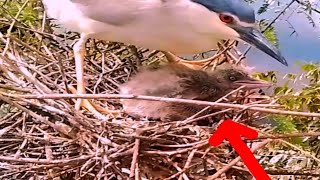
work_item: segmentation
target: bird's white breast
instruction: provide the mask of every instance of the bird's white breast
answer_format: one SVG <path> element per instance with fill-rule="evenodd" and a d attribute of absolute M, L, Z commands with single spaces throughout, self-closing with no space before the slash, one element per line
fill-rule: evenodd
<path fill-rule="evenodd" d="M 69 0 L 43 0 L 43 2 L 47 8 L 48 15 L 53 18 L 57 19 L 63 26 L 73 31 L 80 32 L 85 32 L 94 38 L 111 41 L 127 43 L 156 50 L 161 50 L 170 51 L 179 54 L 187 54 L 204 52 L 216 47 L 216 44 L 221 38 L 213 38 L 212 34 L 205 30 L 210 23 L 208 19 L 200 19 L 208 15 L 210 18 L 209 12 L 200 12 L 204 14 L 195 14 L 193 5 L 191 5 L 189 0 L 178 0 L 167 2 L 167 5 L 159 0 L 138 0 L 134 1 L 126 0 L 133 3 L 137 2 L 148 5 L 137 10 L 136 17 L 131 21 L 127 23 L 119 25 L 114 25 L 91 19 L 85 16 L 77 7 L 74 3 Z M 201 28 L 204 28 L 203 32 Z"/>

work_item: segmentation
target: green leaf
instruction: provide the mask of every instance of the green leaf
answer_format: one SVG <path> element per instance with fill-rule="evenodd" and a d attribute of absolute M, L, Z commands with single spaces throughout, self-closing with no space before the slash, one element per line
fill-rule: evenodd
<path fill-rule="evenodd" d="M 266 2 L 258 9 L 257 13 L 260 14 L 261 14 L 267 11 L 270 4 Z"/>
<path fill-rule="evenodd" d="M 264 35 L 267 39 L 269 41 L 273 44 L 278 48 L 279 48 L 279 41 L 277 37 L 276 31 L 275 31 L 274 27 L 271 27 L 269 28 L 263 33 Z"/>
<path fill-rule="evenodd" d="M 306 71 L 310 71 L 315 69 L 318 67 L 314 64 L 305 64 L 301 66 L 301 70 Z"/>
<path fill-rule="evenodd" d="M 279 115 L 275 116 L 271 116 L 270 118 L 272 118 L 272 119 L 277 125 L 275 129 L 276 132 L 279 133 L 290 133 L 297 132 L 296 126 L 290 117 L 286 116 Z"/>

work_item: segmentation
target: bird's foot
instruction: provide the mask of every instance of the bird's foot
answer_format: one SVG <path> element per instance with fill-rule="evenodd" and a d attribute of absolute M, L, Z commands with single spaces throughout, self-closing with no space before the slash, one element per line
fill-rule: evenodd
<path fill-rule="evenodd" d="M 95 117 L 102 120 L 107 119 L 107 116 L 105 115 L 111 115 L 114 117 L 119 117 L 121 113 L 121 111 L 119 110 L 111 110 L 107 108 L 104 108 L 99 105 L 94 103 L 87 99 L 82 99 L 78 98 L 76 102 L 75 107 L 76 110 L 80 110 L 81 106 L 82 107 L 86 109 L 90 112 L 94 114 Z M 76 90 L 73 86 L 69 85 L 68 88 L 73 94 L 78 94 L 80 93 Z M 85 92 L 81 93 L 80 94 L 82 94 L 86 93 Z"/>
<path fill-rule="evenodd" d="M 200 68 L 200 67 L 210 63 L 210 62 L 214 61 L 216 57 L 213 57 L 215 56 L 206 59 L 200 60 L 191 60 L 193 61 L 183 59 L 169 52 L 163 51 L 161 52 L 164 53 L 166 57 L 170 63 L 175 63 L 182 64 L 188 67 L 193 69 L 197 69 Z"/>

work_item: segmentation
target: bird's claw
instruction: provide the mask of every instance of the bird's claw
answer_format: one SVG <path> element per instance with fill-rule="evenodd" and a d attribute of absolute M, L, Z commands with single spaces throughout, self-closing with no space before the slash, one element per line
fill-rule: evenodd
<path fill-rule="evenodd" d="M 82 107 L 86 109 L 90 112 L 93 113 L 96 118 L 103 120 L 108 119 L 108 117 L 106 116 L 110 115 L 115 118 L 115 117 L 119 117 L 121 115 L 121 111 L 119 110 L 111 110 L 107 108 L 104 108 L 99 105 L 94 103 L 87 99 L 77 99 L 77 101 L 75 105 L 75 109 L 78 110 Z M 77 90 L 72 86 L 71 85 L 67 87 L 73 94 L 77 94 Z"/>

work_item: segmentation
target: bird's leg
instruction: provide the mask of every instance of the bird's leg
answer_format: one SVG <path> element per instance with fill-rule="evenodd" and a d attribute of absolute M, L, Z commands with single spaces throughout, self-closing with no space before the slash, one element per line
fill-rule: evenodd
<path fill-rule="evenodd" d="M 83 33 L 82 33 L 78 42 L 74 45 L 73 50 L 74 50 L 75 62 L 76 70 L 77 88 L 76 93 L 79 94 L 85 94 L 86 92 L 85 88 L 84 75 L 84 66 L 85 48 L 85 44 L 88 39 L 88 35 Z M 87 99 L 82 99 L 78 98 L 76 102 L 75 107 L 76 110 L 80 110 L 80 106 L 85 108 L 89 111 L 93 113 L 97 116 L 102 117 L 102 113 L 101 115 L 100 112 L 107 114 L 111 113 L 114 114 L 118 114 L 119 112 L 114 111 L 114 112 L 107 109 L 101 107 L 101 106 L 93 104 Z M 69 86 L 69 90 L 71 90 L 71 92 L 75 93 L 71 86 Z"/>
<path fill-rule="evenodd" d="M 166 51 L 162 51 L 162 52 L 166 57 L 168 59 L 169 63 L 180 63 L 194 69 L 205 64 L 210 61 L 214 60 L 216 57 L 214 56 L 206 59 L 193 61 L 185 60 L 177 56 L 170 52 Z"/>
<path fill-rule="evenodd" d="M 75 59 L 76 74 L 77 84 L 77 94 L 84 94 L 86 93 L 85 89 L 84 76 L 84 66 L 85 48 L 85 44 L 88 39 L 87 35 L 82 33 L 80 36 L 80 38 L 77 43 L 73 46 L 73 48 Z M 77 99 L 75 106 L 76 111 L 77 110 L 80 110 L 80 105 L 81 107 L 83 99 Z"/>

